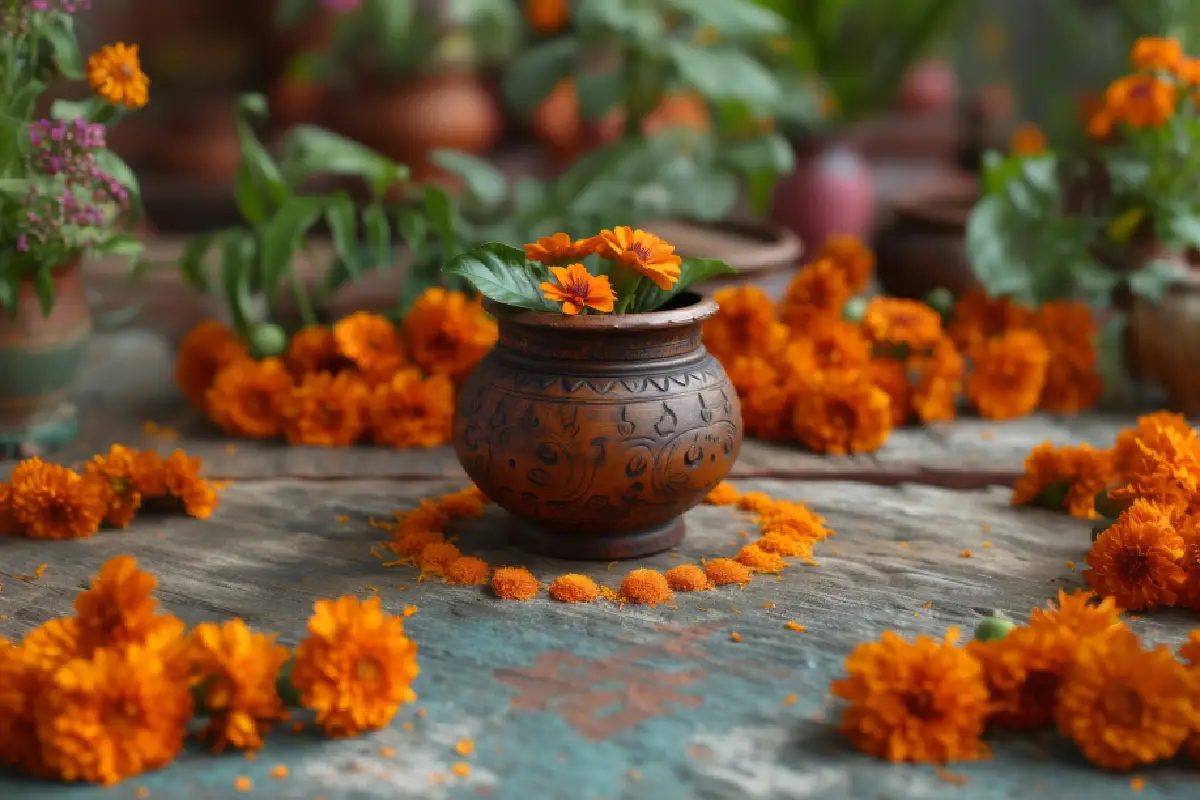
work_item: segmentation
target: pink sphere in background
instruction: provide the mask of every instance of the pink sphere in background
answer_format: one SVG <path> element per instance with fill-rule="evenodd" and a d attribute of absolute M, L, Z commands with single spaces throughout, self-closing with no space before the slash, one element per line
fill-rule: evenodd
<path fill-rule="evenodd" d="M 944 60 L 932 59 L 917 63 L 906 75 L 900 87 L 897 98 L 897 106 L 903 111 L 924 113 L 949 111 L 958 99 L 959 85 L 957 76 L 952 66 Z"/>
<path fill-rule="evenodd" d="M 849 234 L 868 242 L 873 232 L 876 214 L 876 191 L 873 171 L 863 157 L 852 147 L 834 140 L 808 142 L 797 146 L 795 171 L 777 183 L 772 202 L 772 221 L 798 234 L 807 252 L 815 252 L 831 234 Z"/>

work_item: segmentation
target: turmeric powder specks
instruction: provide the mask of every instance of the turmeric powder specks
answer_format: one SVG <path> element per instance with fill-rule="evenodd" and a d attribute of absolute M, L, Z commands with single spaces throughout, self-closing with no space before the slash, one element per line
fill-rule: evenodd
<path fill-rule="evenodd" d="M 569 603 L 592 602 L 600 596 L 600 589 L 592 579 L 584 575 L 578 574 L 566 574 L 554 579 L 549 588 L 549 595 L 556 600 Z"/>
<path fill-rule="evenodd" d="M 630 572 L 622 582 L 619 593 L 620 601 L 635 604 L 645 604 L 653 606 L 666 601 L 672 597 L 672 593 L 665 576 L 656 570 L 646 569 L 638 569 Z"/>
<path fill-rule="evenodd" d="M 526 568 L 498 568 L 492 576 L 491 587 L 498 598 L 509 600 L 530 600 L 537 595 L 539 587 L 537 579 Z"/>
<path fill-rule="evenodd" d="M 668 570 L 665 575 L 669 588 L 674 591 L 683 592 L 705 591 L 712 588 L 712 584 L 702 568 L 693 564 L 683 564 Z"/>

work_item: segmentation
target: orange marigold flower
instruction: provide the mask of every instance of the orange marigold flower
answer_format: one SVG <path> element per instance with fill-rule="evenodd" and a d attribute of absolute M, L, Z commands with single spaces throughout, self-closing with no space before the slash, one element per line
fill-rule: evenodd
<path fill-rule="evenodd" d="M 913 350 L 923 350 L 934 346 L 942 337 L 942 327 L 940 315 L 925 303 L 913 300 L 887 297 L 878 297 L 870 301 L 862 321 L 862 327 L 868 338 L 873 344 L 881 346 L 901 346 Z"/>
<path fill-rule="evenodd" d="M 1056 692 L 1063 677 L 1072 666 L 1080 639 L 1064 628 L 1046 626 L 1015 628 L 1002 639 L 970 642 L 967 651 L 981 663 L 994 707 L 991 722 L 1005 727 L 1023 730 L 1038 728 L 1052 723 Z"/>
<path fill-rule="evenodd" d="M 426 448 L 439 446 L 449 441 L 452 435 L 454 406 L 454 385 L 445 375 L 434 375 L 424 379 L 417 370 L 408 369 L 396 372 L 389 382 L 375 386 L 369 400 L 369 415 L 371 432 L 375 442 L 400 448 Z"/>
<path fill-rule="evenodd" d="M 1179 563 L 1184 572 L 1184 579 L 1178 588 L 1178 604 L 1191 609 L 1200 610 L 1200 520 L 1193 514 L 1184 514 L 1177 519 L 1177 532 L 1183 542 L 1184 551 Z"/>
<path fill-rule="evenodd" d="M 789 344 L 783 352 L 781 368 L 785 375 L 785 382 L 799 378 L 813 371 L 823 371 L 867 368 L 871 361 L 871 346 L 860 327 L 839 318 L 812 319 L 808 328 L 795 334 L 797 338 Z"/>
<path fill-rule="evenodd" d="M 549 265 L 573 264 L 596 252 L 601 243 L 598 237 L 574 240 L 567 233 L 556 233 L 548 237 L 539 238 L 536 243 L 528 243 L 523 246 L 527 259 Z"/>
<path fill-rule="evenodd" d="M 491 584 L 492 591 L 501 599 L 523 601 L 533 599 L 537 594 L 539 587 L 537 579 L 525 568 L 499 568 L 493 574 Z"/>
<path fill-rule="evenodd" d="M 148 103 L 150 80 L 141 68 L 137 45 L 118 44 L 107 45 L 89 57 L 86 67 L 86 72 L 88 83 L 93 92 L 110 103 L 132 109 L 143 107 Z"/>
<path fill-rule="evenodd" d="M 811 328 L 814 323 L 832 318 L 840 318 L 846 303 L 853 294 L 845 271 L 832 259 L 820 259 L 802 267 L 789 283 L 779 313 L 780 318 L 786 326 L 797 332 L 803 332 Z"/>
<path fill-rule="evenodd" d="M 1200 58 L 1190 57 L 1185 56 L 1180 62 L 1177 69 L 1177 77 L 1188 86 L 1193 88 L 1200 84 Z"/>
<path fill-rule="evenodd" d="M 600 595 L 599 587 L 590 577 L 580 574 L 566 574 L 556 578 L 550 585 L 548 591 L 551 598 L 565 603 L 590 602 L 596 600 Z"/>
<path fill-rule="evenodd" d="M 97 532 L 108 510 L 109 492 L 106 482 L 96 478 L 80 475 L 60 465 L 44 463 L 40 458 L 34 457 L 21 462 L 13 469 L 10 475 L 12 514 L 22 535 L 37 539 L 67 539 L 88 537 Z"/>
<path fill-rule="evenodd" d="M 14 768 L 34 777 L 49 777 L 49 772 L 44 763 L 37 735 L 37 719 L 35 713 L 35 702 L 42 692 L 42 687 L 53 673 L 31 656 L 24 647 L 0 646 L 0 765 Z"/>
<path fill-rule="evenodd" d="M 194 406 L 203 410 L 207 408 L 206 395 L 218 372 L 232 362 L 249 358 L 246 347 L 229 328 L 220 322 L 209 320 L 197 324 L 185 336 L 180 345 L 175 365 L 175 380 L 180 389 Z"/>
<path fill-rule="evenodd" d="M 187 684 L 170 671 L 158 653 L 136 646 L 124 649 L 97 649 L 90 659 L 75 659 L 57 670 L 37 700 L 38 734 L 47 765 L 60 779 L 109 785 L 167 764 L 181 751 L 193 711 L 192 698 Z"/>
<path fill-rule="evenodd" d="M 1048 609 L 1033 609 L 1030 613 L 1029 627 L 1049 627 L 1062 628 L 1082 638 L 1106 634 L 1124 626 L 1119 617 L 1121 612 L 1112 597 L 1101 597 L 1090 591 L 1078 590 L 1070 594 L 1059 588 L 1056 604 L 1052 603 Z"/>
<path fill-rule="evenodd" d="M 128 555 L 115 557 L 104 563 L 88 589 L 79 593 L 73 602 L 76 613 L 77 654 L 85 659 L 99 648 L 121 649 L 136 646 L 160 653 L 169 653 L 180 641 L 185 630 L 185 624 L 173 615 L 158 612 L 158 603 L 152 594 L 158 583 L 153 575 L 138 569 L 136 560 Z"/>
<path fill-rule="evenodd" d="M 1017 127 L 1013 133 L 1010 142 L 1010 150 L 1015 154 L 1022 156 L 1036 156 L 1045 153 L 1048 148 L 1048 142 L 1041 128 L 1035 124 L 1026 123 Z"/>
<path fill-rule="evenodd" d="M 660 603 L 669 601 L 673 597 L 666 578 L 662 573 L 652 569 L 637 569 L 628 573 L 622 581 L 619 591 L 619 601 L 634 604 L 647 604 L 653 607 Z"/>
<path fill-rule="evenodd" d="M 325 372 L 336 373 L 353 367 L 353 363 L 341 351 L 332 329 L 322 325 L 304 327 L 291 336 L 284 358 L 284 362 L 290 371 L 298 377 L 317 372 Z"/>
<path fill-rule="evenodd" d="M 573 316 L 582 313 L 587 309 L 608 313 L 613 311 L 616 295 L 606 275 L 592 276 L 582 264 L 571 264 L 565 267 L 549 267 L 555 282 L 544 282 L 539 285 L 539 290 L 543 292 L 545 299 L 561 304 L 561 310 L 564 315 Z"/>
<path fill-rule="evenodd" d="M 1134 632 L 1119 629 L 1108 636 L 1090 638 L 1080 645 L 1074 666 L 1059 686 L 1055 717 L 1060 731 L 1079 745 L 1085 758 L 1103 769 L 1124 770 L 1170 758 L 1178 752 L 1195 724 L 1195 713 L 1187 668 L 1164 646 L 1143 650 Z"/>
<path fill-rule="evenodd" d="M 367 381 L 373 383 L 386 381 L 405 364 L 404 345 L 399 331 L 392 321 L 380 315 L 364 312 L 356 312 L 338 321 L 333 328 L 333 335 L 340 353 L 352 362 Z"/>
<path fill-rule="evenodd" d="M 1090 409 L 1096 405 L 1103 393 L 1104 387 L 1104 380 L 1095 370 L 1093 366 L 1080 366 L 1075 362 L 1052 352 L 1047 365 L 1045 380 L 1038 406 L 1041 410 L 1056 414 L 1077 414 Z"/>
<path fill-rule="evenodd" d="M 6 483 L 0 483 L 0 536 L 15 534 L 17 531 L 17 524 L 14 516 L 12 502 L 12 489 L 10 485 Z"/>
<path fill-rule="evenodd" d="M 198 519 L 206 519 L 210 517 L 220 500 L 212 484 L 201 476 L 202 461 L 199 457 L 188 456 L 184 451 L 176 449 L 168 458 L 162 460 L 163 479 L 166 493 L 182 504 L 185 513 Z"/>
<path fill-rule="evenodd" d="M 876 263 L 875 254 L 857 237 L 850 235 L 834 234 L 827 237 L 816 256 L 815 261 L 827 260 L 832 262 L 844 272 L 846 285 L 851 295 L 858 294 L 866 289 L 874 272 Z"/>
<path fill-rule="evenodd" d="M 120 528 L 128 527 L 142 503 L 142 497 L 134 481 L 135 467 L 135 452 L 122 445 L 114 443 L 106 455 L 94 457 L 85 467 L 85 476 L 106 483 L 108 488 L 108 504 L 104 520 L 107 524 Z M 0 511 L 0 518 L 4 513 Z"/>
<path fill-rule="evenodd" d="M 946 332 L 960 351 L 967 354 L 973 354 L 977 348 L 993 337 L 1028 326 L 1032 317 L 1032 310 L 1009 297 L 989 297 L 982 288 L 974 288 L 963 294 L 956 303 Z"/>
<path fill-rule="evenodd" d="M 718 313 L 703 323 L 703 337 L 706 348 L 716 357 L 727 364 L 737 358 L 749 355 L 768 357 L 782 350 L 787 343 L 788 331 L 776 318 L 775 304 L 760 288 L 752 286 L 722 288 L 714 293 L 713 299 L 719 306 Z"/>
<path fill-rule="evenodd" d="M 571 16 L 571 5 L 569 0 L 525 0 L 525 17 L 534 29 L 544 35 L 554 33 L 566 26 Z M 566 236 L 566 234 L 555 234 L 555 236 Z M 532 245 L 526 245 L 527 250 Z"/>
<path fill-rule="evenodd" d="M 40 670 L 50 674 L 59 667 L 80 656 L 79 627 L 78 620 L 72 617 L 51 619 L 26 635 L 21 646 L 22 653 Z"/>
<path fill-rule="evenodd" d="M 1088 444 L 1058 447 L 1048 442 L 1034 447 L 1024 461 L 1024 474 L 1015 482 L 1012 502 L 1014 506 L 1031 504 L 1040 501 L 1052 500 L 1056 508 L 1064 508 L 1073 516 L 1088 519 L 1099 518 L 1094 506 L 1095 496 L 1107 486 L 1113 475 L 1111 451 L 1094 449 Z"/>
<path fill-rule="evenodd" d="M 793 395 L 792 387 L 785 384 L 775 367 L 765 358 L 754 356 L 750 357 L 737 357 L 726 365 L 727 373 L 738 396 L 747 433 L 766 439 L 782 439 L 791 433 L 790 409 Z"/>
<path fill-rule="evenodd" d="M 951 627 L 942 642 L 921 635 L 911 644 L 890 630 L 884 632 L 881 641 L 859 644 L 845 661 L 847 678 L 833 682 L 831 692 L 849 704 L 843 710 L 839 730 L 865 753 L 894 762 L 926 762 L 939 764 L 977 758 L 984 752 L 980 738 L 989 709 L 989 695 L 982 667 L 966 650 L 953 646 L 959 631 Z"/>
<path fill-rule="evenodd" d="M 227 433 L 231 435 L 265 439 L 279 436 L 282 429 L 281 407 L 293 387 L 293 379 L 281 360 L 271 358 L 260 361 L 240 360 L 228 365 L 217 373 L 206 395 L 206 402 L 210 418 Z"/>
<path fill-rule="evenodd" d="M 416 300 L 405 316 L 403 331 L 413 361 L 427 374 L 442 374 L 455 381 L 463 380 L 496 342 L 498 335 L 497 323 L 485 314 L 479 301 L 470 299 L 464 294 L 435 287 L 427 290 Z"/>
<path fill-rule="evenodd" d="M 912 412 L 910 383 L 908 370 L 902 362 L 889 358 L 874 358 L 866 368 L 866 378 L 875 386 L 886 393 L 890 401 L 891 423 L 894 428 L 907 425 Z"/>
<path fill-rule="evenodd" d="M 257 750 L 263 747 L 263 736 L 274 724 L 287 718 L 287 711 L 277 692 L 277 681 L 289 655 L 288 649 L 276 643 L 274 634 L 253 633 L 243 620 L 235 618 L 222 624 L 202 623 L 193 630 L 188 647 L 188 661 L 199 682 L 202 709 L 210 716 L 200 735 L 211 743 L 217 753 L 229 748 Z"/>
<path fill-rule="evenodd" d="M 444 571 L 444 583 L 455 585 L 483 585 L 487 584 L 491 573 L 490 566 L 481 559 L 473 557 L 459 557 L 448 563 Z"/>
<path fill-rule="evenodd" d="M 1200 452 L 1200 441 L 1195 437 L 1193 428 L 1184 415 L 1172 412 L 1160 411 L 1139 417 L 1134 427 L 1125 429 L 1118 433 L 1113 447 L 1114 465 L 1120 476 L 1124 477 L 1134 474 L 1143 474 L 1153 471 L 1151 460 L 1143 449 L 1143 443 L 1150 453 L 1175 449 L 1182 443 L 1185 451 Z M 1165 433 L 1168 429 L 1181 437 L 1168 439 Z"/>
<path fill-rule="evenodd" d="M 1179 67 L 1184 57 L 1181 42 L 1176 38 L 1168 38 L 1144 36 L 1137 39 L 1131 49 L 1130 56 L 1131 66 L 1137 70 L 1175 72 Z"/>
<path fill-rule="evenodd" d="M 1132 446 L 1140 452 L 1134 457 L 1119 436 L 1115 450 L 1118 461 L 1119 482 L 1126 483 L 1120 488 L 1110 491 L 1110 497 L 1119 500 L 1140 498 L 1157 502 L 1169 507 L 1184 510 L 1194 505 L 1200 490 L 1200 438 L 1192 428 L 1181 430 L 1165 425 L 1146 431 L 1132 441 Z"/>
<path fill-rule="evenodd" d="M 951 339 L 943 338 L 936 344 L 928 355 L 923 354 L 911 361 L 916 373 L 916 379 L 912 389 L 910 402 L 914 413 L 925 424 L 937 421 L 950 421 L 955 418 L 965 365 L 964 361 Z"/>
<path fill-rule="evenodd" d="M 1084 571 L 1083 576 L 1088 586 L 1100 595 L 1112 597 L 1120 609 L 1139 610 L 1174 604 L 1185 574 L 1178 563 L 1184 554 L 1184 543 L 1175 528 L 1170 510 L 1139 500 L 1123 513 L 1113 525 L 1096 539 L 1085 560 L 1090 569 Z"/>
<path fill-rule="evenodd" d="M 839 372 L 814 373 L 804 380 L 793 406 L 791 420 L 796 437 L 813 452 L 838 455 L 875 451 L 887 441 L 892 427 L 891 403 L 887 394 L 872 384 L 861 372 Z"/>
<path fill-rule="evenodd" d="M 1157 77 L 1146 75 L 1131 75 L 1116 80 L 1107 88 L 1105 96 L 1106 109 L 1115 119 L 1135 128 L 1151 128 L 1160 126 L 1172 118 L 1175 112 L 1177 91 L 1174 85 Z"/>
<path fill-rule="evenodd" d="M 341 373 L 335 376 L 328 373 L 307 374 L 292 390 L 284 402 L 282 408 L 284 434 L 289 442 L 296 445 L 329 446 L 351 446 L 365 433 L 369 389 L 361 379 L 348 373 Z"/>
<path fill-rule="evenodd" d="M 153 450 L 136 451 L 133 456 L 132 479 L 135 489 L 142 497 L 143 501 L 164 496 L 167 492 L 165 480 L 166 479 L 163 459 L 157 451 Z"/>
<path fill-rule="evenodd" d="M 976 353 L 974 367 L 966 382 L 966 395 L 983 417 L 995 420 L 1006 420 L 1026 415 L 1036 408 L 1044 384 L 1049 354 L 1040 336 L 1035 332 L 1024 330 L 1014 330 L 988 340 Z"/>
<path fill-rule="evenodd" d="M 662 290 L 669 291 L 678 280 L 681 272 L 681 257 L 674 253 L 675 248 L 654 234 L 624 226 L 602 231 L 597 238 L 596 251 L 602 258 L 615 260 L 650 280 Z"/>
<path fill-rule="evenodd" d="M 416 700 L 410 683 L 418 676 L 417 645 L 405 636 L 403 618 L 386 614 L 381 608 L 381 599 L 376 596 L 361 602 L 353 596 L 344 596 L 334 601 L 317 601 L 308 624 L 309 636 L 297 647 L 291 681 L 299 692 L 304 706 L 316 712 L 316 720 L 330 737 L 347 737 L 386 726 L 394 716 L 400 704 Z"/>

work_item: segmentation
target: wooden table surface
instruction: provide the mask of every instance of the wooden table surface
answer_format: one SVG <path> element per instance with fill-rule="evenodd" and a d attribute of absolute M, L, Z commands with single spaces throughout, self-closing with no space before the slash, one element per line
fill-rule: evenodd
<path fill-rule="evenodd" d="M 84 422 L 80 442 L 57 457 L 72 462 L 116 443 L 200 454 L 211 476 L 233 480 L 211 520 L 146 517 L 127 530 L 69 543 L 0 539 L 0 634 L 16 639 L 48 618 L 69 613 L 72 599 L 107 558 L 129 552 L 160 578 L 162 602 L 189 624 L 238 616 L 292 645 L 301 638 L 314 599 L 378 594 L 389 611 L 419 606 L 407 626 L 420 647 L 419 701 L 378 734 L 341 742 L 279 730 L 256 760 L 210 755 L 194 744 L 170 767 L 110 789 L 41 783 L 0 774 L 0 798 L 233 798 L 241 775 L 254 781 L 248 796 L 275 798 L 518 798 L 522 800 L 649 798 L 1125 798 L 1131 777 L 1106 775 L 1090 767 L 1051 734 L 999 741 L 991 760 L 950 770 L 887 765 L 854 752 L 835 734 L 828 685 L 855 644 L 890 630 L 939 636 L 949 624 L 969 630 L 995 608 L 1021 619 L 1061 589 L 1083 585 L 1072 563 L 1081 563 L 1089 545 L 1089 524 L 1044 511 L 1010 508 L 1007 488 L 1029 448 L 1042 441 L 1107 443 L 1133 416 L 1034 417 L 1005 425 L 966 420 L 949 426 L 898 431 L 877 455 L 823 459 L 786 446 L 747 442 L 733 479 L 738 488 L 807 501 L 838 533 L 817 549 L 818 566 L 797 566 L 744 587 L 678 596 L 670 606 L 564 605 L 542 596 L 530 602 L 497 601 L 486 589 L 417 581 L 414 569 L 384 567 L 369 550 L 382 536 L 369 522 L 466 484 L 450 450 L 307 449 L 224 440 L 182 404 L 171 383 L 171 352 L 166 338 L 146 329 L 97 336 L 79 403 Z M 508 546 L 497 509 L 461 528 L 462 548 L 495 564 L 525 564 L 543 580 L 580 570 L 615 588 L 627 569 L 660 568 L 735 552 L 747 521 L 729 509 L 701 507 L 687 515 L 688 537 L 677 551 L 629 563 L 582 565 L 528 556 Z M 1161 767 L 1144 772 L 1146 798 L 1195 796 L 1194 773 Z M 1194 623 L 1184 614 L 1139 617 L 1131 625 L 1150 640 L 1178 643 Z M 142 427 L 149 420 L 179 431 L 177 442 L 148 435 Z M 476 753 L 464 760 L 453 747 L 464 736 L 474 740 Z M 473 767 L 468 778 L 452 775 L 451 766 L 462 759 Z M 291 769 L 286 781 L 269 777 L 278 763 Z M 785 628 L 789 619 L 807 627 L 802 633 Z M 41 578 L 20 580 L 43 564 Z"/>

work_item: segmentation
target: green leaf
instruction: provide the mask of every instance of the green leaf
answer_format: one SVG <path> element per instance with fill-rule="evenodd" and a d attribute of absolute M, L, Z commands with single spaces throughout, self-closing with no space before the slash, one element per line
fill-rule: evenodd
<path fill-rule="evenodd" d="M 406 246 L 415 256 L 425 250 L 429 232 L 429 224 L 426 218 L 415 209 L 405 208 L 397 212 L 396 219 L 396 227 Z"/>
<path fill-rule="evenodd" d="M 53 309 L 55 301 L 55 286 L 51 268 L 44 264 L 35 269 L 35 289 L 43 317 L 48 317 Z"/>
<path fill-rule="evenodd" d="M 518 58 L 506 71 L 503 87 L 506 100 L 520 118 L 528 118 L 561 80 L 571 76 L 575 69 L 578 53 L 578 42 L 572 37 L 560 37 L 535 45 Z"/>
<path fill-rule="evenodd" d="M 216 233 L 205 233 L 194 236 L 190 239 L 185 247 L 180 260 L 180 270 L 185 282 L 198 291 L 205 293 L 211 290 L 204 262 L 204 258 L 216 239 Z"/>
<path fill-rule="evenodd" d="M 267 218 L 268 212 L 266 201 L 249 169 L 244 167 L 238 169 L 235 178 L 234 192 L 235 200 L 238 210 L 244 220 L 251 225 L 257 225 L 261 223 Z"/>
<path fill-rule="evenodd" d="M 358 256 L 357 219 L 355 206 L 351 198 L 342 192 L 326 198 L 325 218 L 330 230 L 334 247 L 342 264 L 350 276 L 357 280 L 362 276 Z"/>
<path fill-rule="evenodd" d="M 637 0 L 577 0 L 573 15 L 575 25 L 584 41 L 609 40 L 617 33 L 622 39 L 635 41 L 640 44 L 655 44 L 662 41 L 665 31 L 664 16 L 659 10 Z"/>
<path fill-rule="evenodd" d="M 711 100 L 738 99 L 757 109 L 773 109 L 779 104 L 781 97 L 780 86 L 774 77 L 763 65 L 744 53 L 730 48 L 703 48 L 680 41 L 670 41 L 667 46 L 667 52 L 682 81 Z"/>
<path fill-rule="evenodd" d="M 283 204 L 291 193 L 278 166 L 254 133 L 250 122 L 251 118 L 266 115 L 266 102 L 263 96 L 255 94 L 246 94 L 238 98 L 237 134 L 241 153 L 240 172 L 246 173 L 245 177 L 239 176 L 237 187 L 239 209 L 244 208 L 255 214 L 259 206 L 266 208 Z"/>
<path fill-rule="evenodd" d="M 442 244 L 444 260 L 458 254 L 459 246 L 457 237 L 455 233 L 455 214 L 452 200 L 444 190 L 428 183 L 423 190 L 423 198 L 425 210 L 430 223 Z"/>
<path fill-rule="evenodd" d="M 1169 238 L 1173 244 L 1181 250 L 1200 247 L 1200 216 L 1194 210 L 1179 210 L 1171 216 L 1169 222 Z"/>
<path fill-rule="evenodd" d="M 382 270 L 392 266 L 393 257 L 391 245 L 391 231 L 384 208 L 376 203 L 364 208 L 363 215 L 363 222 L 368 246 L 374 267 Z"/>
<path fill-rule="evenodd" d="M 787 31 L 788 25 L 785 19 L 772 11 L 757 4 L 743 0 L 664 0 L 664 4 L 670 9 L 685 15 L 699 24 L 713 28 L 725 39 L 763 38 L 780 35 Z"/>
<path fill-rule="evenodd" d="M 32 119 L 36 106 L 37 100 L 47 88 L 44 82 L 34 79 L 25 78 L 25 83 L 14 91 L 10 97 L 4 99 L 4 105 L 14 121 L 19 120 L 22 127 L 27 120 Z"/>
<path fill-rule="evenodd" d="M 1071 277 L 1075 285 L 1096 305 L 1105 306 L 1111 301 L 1113 290 L 1121 280 L 1122 275 L 1093 258 L 1085 257 L 1074 261 L 1071 265 Z"/>
<path fill-rule="evenodd" d="M 49 46 L 51 58 L 60 75 L 69 80 L 82 80 L 85 76 L 83 59 L 81 55 L 73 18 L 66 13 L 56 13 L 51 16 L 51 23 L 42 30 L 45 40 Z"/>
<path fill-rule="evenodd" d="M 1110 156 L 1105 163 L 1105 168 L 1114 191 L 1120 195 L 1126 195 L 1137 194 L 1143 191 L 1151 177 L 1150 165 L 1141 157 Z"/>
<path fill-rule="evenodd" d="M 504 174 L 489 162 L 465 152 L 447 149 L 435 149 L 431 155 L 432 161 L 446 171 L 463 179 L 470 195 L 479 205 L 484 212 L 493 211 L 502 205 L 508 197 L 508 185 Z"/>
<path fill-rule="evenodd" d="M 584 71 L 576 77 L 579 114 L 582 120 L 589 122 L 600 121 L 622 102 L 626 86 L 626 74 L 622 68 L 601 71 Z"/>
<path fill-rule="evenodd" d="M 768 172 L 776 176 L 788 175 L 795 167 L 795 152 L 789 141 L 782 134 L 772 133 L 768 135 L 726 144 L 721 147 L 718 154 L 721 162 L 733 168 L 743 175 L 752 175 Z"/>
<path fill-rule="evenodd" d="M 81 119 L 90 120 L 90 114 L 93 108 L 91 99 L 79 100 L 55 99 L 51 106 L 51 118 L 61 120 L 70 120 Z"/>
<path fill-rule="evenodd" d="M 243 337 L 246 335 L 254 312 L 251 284 L 251 273 L 255 251 L 255 244 L 251 234 L 245 230 L 234 228 L 221 232 L 221 257 L 220 270 L 223 292 L 233 324 L 238 334 Z"/>
<path fill-rule="evenodd" d="M 143 216 L 143 208 L 142 193 L 137 175 L 129 165 L 111 150 L 101 149 L 92 152 L 97 166 L 126 189 L 129 196 L 129 204 L 130 222 L 135 223 Z"/>
<path fill-rule="evenodd" d="M 20 278 L 17 272 L 8 268 L 9 265 L 3 265 L 7 268 L 0 270 L 0 307 L 8 313 L 10 319 L 15 318 Z"/>
<path fill-rule="evenodd" d="M 1185 280 L 1186 276 L 1186 268 L 1170 261 L 1154 260 L 1141 269 L 1134 271 L 1129 275 L 1128 282 L 1131 291 L 1135 294 L 1156 305 L 1161 303 L 1167 289 Z"/>
<path fill-rule="evenodd" d="M 275 215 L 261 229 L 261 250 L 259 262 L 261 270 L 261 290 L 266 296 L 269 304 L 274 305 L 280 281 L 292 267 L 296 254 L 308 231 L 322 215 L 327 205 L 325 198 L 296 196 L 287 200 Z"/>
<path fill-rule="evenodd" d="M 283 146 L 281 159 L 283 171 L 294 186 L 317 174 L 339 174 L 359 177 L 367 181 L 374 197 L 380 198 L 394 185 L 407 179 L 409 175 L 407 168 L 394 162 L 373 150 L 345 137 L 316 126 L 302 125 L 291 129 Z"/>
<path fill-rule="evenodd" d="M 556 307 L 543 297 L 543 292 L 538 286 L 551 278 L 547 267 L 535 262 L 528 262 L 522 249 L 501 243 L 491 242 L 473 248 L 450 259 L 443 267 L 443 273 L 464 277 L 485 297 L 504 305 L 538 311 L 555 311 Z"/>
<path fill-rule="evenodd" d="M 739 187 L 738 179 L 729 172 L 717 169 L 697 174 L 676 189 L 676 196 L 681 202 L 686 215 L 700 221 L 714 221 L 726 218 L 737 202 Z"/>
<path fill-rule="evenodd" d="M 665 291 L 652 284 L 646 285 L 640 291 L 627 313 L 643 313 L 659 309 L 679 294 L 702 282 L 716 278 L 737 275 L 736 270 L 722 260 L 714 259 L 686 258 L 680 263 L 681 273 L 678 280 L 669 291 Z"/>

